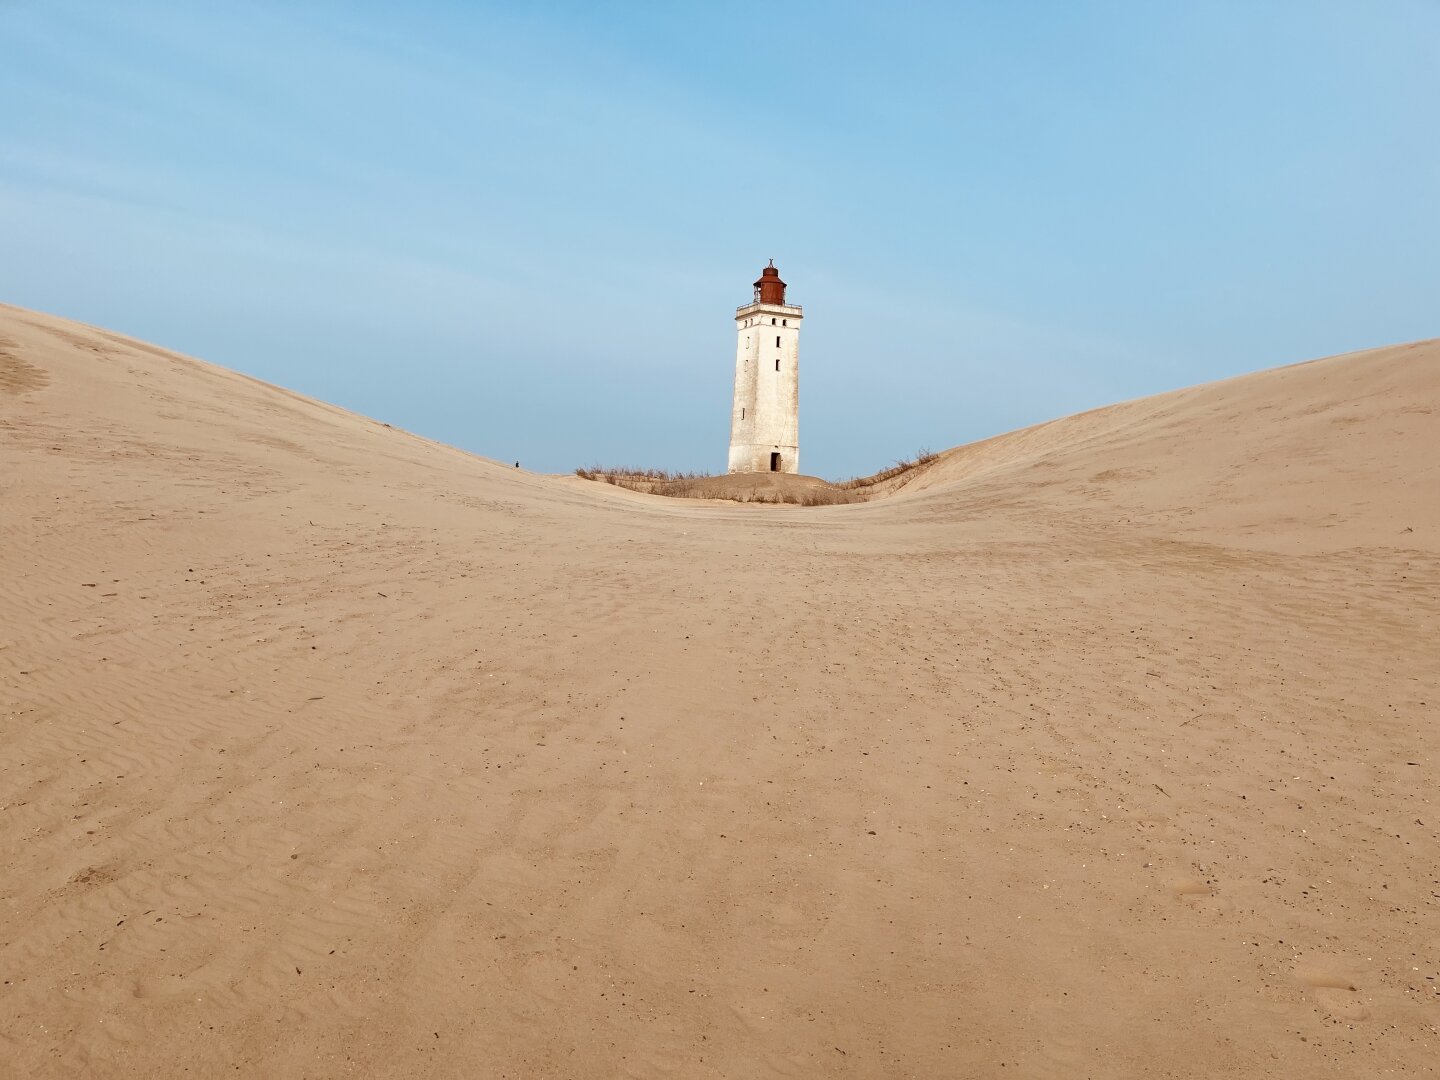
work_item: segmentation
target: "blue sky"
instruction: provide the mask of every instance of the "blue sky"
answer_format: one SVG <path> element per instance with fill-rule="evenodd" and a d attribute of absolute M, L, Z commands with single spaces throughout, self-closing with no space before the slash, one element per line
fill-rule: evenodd
<path fill-rule="evenodd" d="M 808 315 L 802 335 L 802 467 L 829 478 L 869 472 L 923 445 L 938 449 L 1113 401 L 1332 353 L 1440 334 L 1440 4 L 1433 0 L 1162 3 L 644 4 L 0 2 L 0 299 L 104 325 L 238 369 L 488 456 L 554 472 L 593 462 L 723 470 L 734 354 L 732 312 L 772 256 Z"/>

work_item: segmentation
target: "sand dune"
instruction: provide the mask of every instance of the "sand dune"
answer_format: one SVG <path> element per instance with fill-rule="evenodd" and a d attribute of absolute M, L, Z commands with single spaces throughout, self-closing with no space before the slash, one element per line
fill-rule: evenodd
<path fill-rule="evenodd" d="M 942 462 L 910 485 L 912 491 L 962 483 L 974 496 L 1003 498 L 1019 489 L 1038 490 L 1046 503 L 1062 502 L 1098 519 L 1157 525 L 1170 535 L 1282 551 L 1335 551 L 1364 546 L 1414 548 L 1435 552 L 1440 541 L 1440 424 L 1435 412 L 1440 392 L 1440 342 L 1427 341 L 1308 362 L 1092 411 L 950 451 Z"/>
<path fill-rule="evenodd" d="M 1440 1049 L 1440 808 L 1438 804 L 1440 342 L 1341 356 L 1104 409 L 955 450 L 891 499 L 816 508 L 697 505 L 506 468 L 247 378 L 100 330 L 0 307 L 0 1073 L 15 1076 L 1355 1077 L 1433 1075 Z"/>

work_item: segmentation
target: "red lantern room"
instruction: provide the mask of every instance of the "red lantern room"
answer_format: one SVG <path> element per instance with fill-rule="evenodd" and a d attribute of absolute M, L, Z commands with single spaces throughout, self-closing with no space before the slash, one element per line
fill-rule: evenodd
<path fill-rule="evenodd" d="M 785 295 L 786 283 L 780 279 L 778 271 L 774 266 L 772 259 L 767 267 L 762 270 L 761 277 L 754 283 L 755 299 L 759 303 L 785 305 Z"/>

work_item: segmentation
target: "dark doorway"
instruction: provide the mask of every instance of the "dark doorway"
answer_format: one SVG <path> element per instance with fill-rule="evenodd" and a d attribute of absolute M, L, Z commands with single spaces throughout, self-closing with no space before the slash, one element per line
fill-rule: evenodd
<path fill-rule="evenodd" d="M 777 452 L 772 452 L 770 456 L 770 471 L 778 472 L 780 469 L 781 455 Z"/>

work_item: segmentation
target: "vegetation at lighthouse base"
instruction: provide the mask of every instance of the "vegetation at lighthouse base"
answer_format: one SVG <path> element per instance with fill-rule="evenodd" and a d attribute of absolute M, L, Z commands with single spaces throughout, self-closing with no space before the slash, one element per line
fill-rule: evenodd
<path fill-rule="evenodd" d="M 912 457 L 900 460 L 890 467 L 870 475 L 834 482 L 807 475 L 772 472 L 738 473 L 716 475 L 703 472 L 674 472 L 651 468 L 612 468 L 598 465 L 575 469 L 575 476 L 644 493 L 675 498 L 710 499 L 747 503 L 817 506 L 862 502 L 895 492 L 923 472 L 941 456 L 927 449 L 921 449 Z"/>

